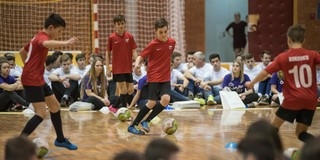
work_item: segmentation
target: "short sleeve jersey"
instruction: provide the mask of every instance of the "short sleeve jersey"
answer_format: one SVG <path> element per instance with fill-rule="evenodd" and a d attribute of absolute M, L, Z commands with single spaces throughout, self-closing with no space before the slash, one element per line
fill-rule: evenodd
<path fill-rule="evenodd" d="M 148 82 L 169 82 L 170 80 L 170 61 L 172 53 L 174 50 L 176 42 L 174 39 L 168 37 L 168 39 L 165 43 L 157 39 L 152 40 L 147 46 L 141 53 L 140 56 L 144 58 L 148 59 L 148 67 L 147 76 Z"/>
<path fill-rule="evenodd" d="M 113 33 L 109 36 L 108 40 L 107 49 L 110 53 L 112 50 L 112 70 L 113 74 L 117 74 L 132 73 L 132 50 L 133 50 L 137 48 L 134 38 L 129 32 L 124 32 L 123 36 L 118 35 L 117 33 Z"/>
<path fill-rule="evenodd" d="M 282 70 L 285 78 L 284 77 L 283 91 L 284 99 L 282 105 L 285 109 L 297 110 L 304 109 L 315 110 L 317 105 L 317 94 L 316 71 L 316 65 L 320 63 L 320 54 L 314 51 L 303 49 L 305 48 L 297 48 L 295 49 L 290 49 L 287 51 L 278 55 L 273 62 L 273 63 L 266 67 L 265 71 L 271 74 L 280 70 Z"/>
<path fill-rule="evenodd" d="M 27 56 L 24 67 L 21 77 L 21 81 L 23 85 L 28 86 L 43 86 L 45 83 L 44 76 L 43 78 L 45 68 L 44 64 L 48 53 L 48 49 L 44 45 L 43 47 L 43 42 L 49 40 L 49 37 L 45 32 L 41 31 L 23 48 L 27 51 Z"/>

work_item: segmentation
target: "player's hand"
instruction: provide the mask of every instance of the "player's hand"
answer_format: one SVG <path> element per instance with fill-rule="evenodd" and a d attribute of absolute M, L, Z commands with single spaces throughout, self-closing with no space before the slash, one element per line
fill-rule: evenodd
<path fill-rule="evenodd" d="M 68 46 L 69 45 L 73 45 L 79 42 L 79 39 L 75 37 L 73 37 L 71 38 L 67 41 Z"/>
<path fill-rule="evenodd" d="M 212 88 L 208 85 L 204 85 L 203 89 L 207 91 L 210 91 L 211 89 Z"/>

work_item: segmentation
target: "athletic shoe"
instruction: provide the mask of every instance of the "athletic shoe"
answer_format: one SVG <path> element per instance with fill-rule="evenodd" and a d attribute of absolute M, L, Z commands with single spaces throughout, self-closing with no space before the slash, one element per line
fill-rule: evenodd
<path fill-rule="evenodd" d="M 109 109 L 113 114 L 116 114 L 118 110 L 118 109 L 113 107 L 113 105 L 111 105 L 110 104 Z"/>
<path fill-rule="evenodd" d="M 60 102 L 60 106 L 63 107 L 68 107 L 68 104 L 66 103 L 68 103 L 66 98 L 64 97 L 62 97 Z"/>
<path fill-rule="evenodd" d="M 214 100 L 213 96 L 211 95 L 209 95 L 207 99 L 207 105 L 212 105 L 217 104 Z"/>
<path fill-rule="evenodd" d="M 150 123 L 146 121 L 142 121 L 141 123 L 142 127 L 147 133 L 150 132 Z"/>
<path fill-rule="evenodd" d="M 264 95 L 265 96 L 263 96 L 260 98 L 258 103 L 264 105 L 268 105 L 269 103 L 269 98 L 268 97 Z"/>
<path fill-rule="evenodd" d="M 79 148 L 74 144 L 72 144 L 66 137 L 65 140 L 63 142 L 59 142 L 58 143 L 57 138 L 54 143 L 55 145 L 55 146 L 59 147 L 63 147 L 68 149 L 71 150 L 76 150 Z"/>
<path fill-rule="evenodd" d="M 255 108 L 255 106 L 254 102 L 247 104 L 247 108 Z"/>
<path fill-rule="evenodd" d="M 195 101 L 199 102 L 200 105 L 205 105 L 205 100 L 202 98 L 194 98 Z"/>
<path fill-rule="evenodd" d="M 163 109 L 166 110 L 174 110 L 174 108 L 169 105 L 168 105 Z"/>
<path fill-rule="evenodd" d="M 138 128 L 137 126 L 129 126 L 128 128 L 128 132 L 129 132 L 136 135 L 144 135 L 145 133 L 139 129 Z"/>

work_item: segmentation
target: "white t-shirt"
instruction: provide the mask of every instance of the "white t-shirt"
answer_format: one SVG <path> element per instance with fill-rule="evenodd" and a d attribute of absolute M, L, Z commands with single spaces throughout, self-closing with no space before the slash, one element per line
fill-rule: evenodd
<path fill-rule="evenodd" d="M 78 84 L 80 84 L 82 80 L 82 79 L 88 71 L 90 68 L 85 67 L 85 69 L 84 70 L 80 70 L 79 67 L 74 67 L 74 70 L 79 73 L 77 74 L 80 74 L 81 78 L 78 82 Z"/>
<path fill-rule="evenodd" d="M 203 67 L 199 68 L 198 68 L 195 66 L 194 66 L 188 70 L 190 71 L 192 75 L 201 80 L 203 80 L 205 77 L 206 72 L 212 71 L 213 70 L 213 66 L 211 64 L 205 63 L 205 65 Z"/>
<path fill-rule="evenodd" d="M 71 69 L 69 73 L 66 74 L 63 70 L 62 68 L 58 68 L 56 69 L 51 73 L 56 75 L 59 76 L 63 76 L 68 75 L 79 74 L 75 69 Z"/>
<path fill-rule="evenodd" d="M 21 67 L 17 65 L 16 64 L 14 69 L 10 69 L 10 75 L 14 77 L 20 77 L 23 71 L 22 67 Z"/>
<path fill-rule="evenodd" d="M 44 79 L 46 83 L 47 83 L 50 88 L 52 88 L 51 82 L 48 77 L 49 77 L 50 73 L 51 75 L 55 69 L 52 69 L 49 71 L 45 69 L 44 75 Z"/>
<path fill-rule="evenodd" d="M 182 63 L 176 68 L 174 68 L 183 74 L 187 69 L 188 71 L 187 64 L 186 63 Z"/>
<path fill-rule="evenodd" d="M 146 72 L 144 68 L 141 68 L 141 75 L 140 76 L 135 74 L 134 72 L 132 73 L 133 79 L 134 81 L 138 82 L 140 78 L 141 78 L 146 75 Z"/>
<path fill-rule="evenodd" d="M 204 81 L 215 81 L 223 79 L 226 76 L 224 75 L 230 74 L 230 71 L 223 67 L 221 67 L 219 71 L 215 71 L 214 69 L 211 69 L 211 71 L 206 72 L 205 76 Z M 222 83 L 218 85 L 214 85 L 214 87 L 217 87 L 222 88 Z"/>
<path fill-rule="evenodd" d="M 248 75 L 251 81 L 262 71 L 261 66 L 263 66 L 262 64 L 260 67 L 256 66 L 253 67 L 253 69 L 249 69 L 247 66 L 244 66 L 244 73 Z M 256 83 L 254 86 L 254 90 L 257 92 L 258 91 L 258 87 L 259 83 Z"/>
<path fill-rule="evenodd" d="M 178 80 L 182 80 L 183 76 L 183 74 L 179 71 L 176 69 L 172 69 L 171 74 L 170 82 L 172 86 L 172 84 L 177 84 L 178 82 Z M 172 91 L 175 87 L 171 86 Z"/>

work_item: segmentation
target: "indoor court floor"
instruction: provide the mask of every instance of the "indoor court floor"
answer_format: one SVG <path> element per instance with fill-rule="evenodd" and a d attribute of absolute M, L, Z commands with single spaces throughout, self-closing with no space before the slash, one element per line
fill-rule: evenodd
<path fill-rule="evenodd" d="M 123 150 L 128 149 L 143 152 L 148 142 L 153 138 L 162 137 L 166 138 L 174 142 L 180 147 L 181 151 L 178 156 L 180 160 L 208 160 L 210 156 L 212 160 L 224 160 L 237 159 L 237 153 L 225 148 L 226 144 L 232 142 L 238 142 L 244 135 L 249 125 L 253 122 L 261 118 L 272 119 L 276 110 L 275 108 L 261 108 L 238 110 L 222 110 L 220 105 L 209 107 L 204 106 L 200 109 L 187 109 L 163 111 L 159 116 L 161 121 L 156 124 L 152 124 L 150 133 L 141 136 L 128 133 L 127 128 L 131 121 L 121 122 L 110 114 L 103 114 L 98 111 L 92 111 L 70 112 L 66 109 L 62 109 L 61 114 L 65 136 L 78 145 L 79 149 L 75 151 L 70 151 L 63 148 L 58 148 L 53 145 L 55 134 L 49 116 L 43 122 L 29 138 L 33 139 L 38 137 L 45 138 L 49 143 L 50 152 L 42 159 L 51 160 L 75 160 L 79 159 L 86 160 L 111 160 L 115 154 Z M 29 118 L 20 112 L 2 112 L 0 115 L 0 154 L 2 159 L 4 152 L 4 144 L 7 139 L 19 134 L 22 129 Z M 281 128 L 280 132 L 285 148 L 294 147 L 298 148 L 303 145 L 295 136 L 295 125 L 286 122 Z M 161 130 L 162 120 L 169 117 L 177 120 L 179 126 L 177 132 L 172 135 L 165 135 Z M 312 126 L 310 127 L 309 132 L 319 136 L 320 130 L 320 114 L 318 109 L 315 114 Z M 138 110 L 131 110 L 132 117 L 136 116 Z"/>

